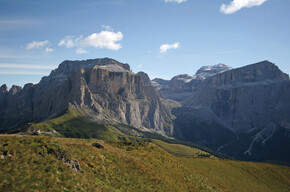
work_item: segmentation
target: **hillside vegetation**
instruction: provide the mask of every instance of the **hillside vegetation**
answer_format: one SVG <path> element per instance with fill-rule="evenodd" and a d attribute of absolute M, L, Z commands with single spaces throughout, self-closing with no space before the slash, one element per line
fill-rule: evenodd
<path fill-rule="evenodd" d="M 195 148 L 188 146 L 180 144 L 172 144 L 156 139 L 151 139 L 151 142 L 157 145 L 168 152 L 175 155 L 181 156 L 198 157 L 205 157 L 216 158 L 215 156 L 209 153 L 197 148 Z"/>
<path fill-rule="evenodd" d="M 34 123 L 28 128 L 28 132 L 32 132 L 36 130 L 40 130 L 46 135 L 66 137 L 73 138 L 95 138 L 104 140 L 123 141 L 134 141 L 138 139 L 122 132 L 116 127 L 112 125 L 108 125 L 100 124 L 95 122 L 91 122 L 91 121 L 82 116 L 81 112 L 71 107 L 64 115 L 45 121 L 38 123 Z M 56 131 L 55 135 L 52 131 Z"/>
<path fill-rule="evenodd" d="M 222 191 L 236 192 L 243 191 L 268 192 L 273 191 L 286 192 L 290 191 L 290 168 L 276 165 L 260 163 L 246 162 L 196 157 L 184 157 L 172 155 L 156 145 L 152 143 L 144 142 L 124 142 L 104 141 L 92 139 L 78 139 L 37 136 L 5 135 L 0 135 L 0 191 L 135 191 Z M 92 144 L 97 142 L 103 145 L 104 149 L 95 148 Z M 77 166 L 72 166 L 72 162 L 77 162 Z"/>

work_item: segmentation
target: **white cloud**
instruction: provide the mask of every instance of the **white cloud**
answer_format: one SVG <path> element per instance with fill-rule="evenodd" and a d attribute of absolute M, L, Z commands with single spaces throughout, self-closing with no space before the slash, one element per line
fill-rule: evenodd
<path fill-rule="evenodd" d="M 45 52 L 49 53 L 54 51 L 54 49 L 47 47 L 46 46 Z"/>
<path fill-rule="evenodd" d="M 164 44 L 160 46 L 160 52 L 163 53 L 167 52 L 169 49 L 176 49 L 180 47 L 179 44 L 179 42 L 177 42 L 173 44 Z"/>
<path fill-rule="evenodd" d="M 255 6 L 259 6 L 263 4 L 263 3 L 267 1 L 268 0 L 233 0 L 233 1 L 228 4 L 229 5 L 223 4 L 221 5 L 220 10 L 222 13 L 226 14 L 230 14 L 234 13 L 243 8 L 250 8 Z"/>
<path fill-rule="evenodd" d="M 120 45 L 119 41 L 123 40 L 123 35 L 121 31 L 117 32 L 109 31 L 113 29 L 109 26 L 104 26 L 102 27 L 107 29 L 108 30 L 104 30 L 99 33 L 94 33 L 90 35 L 85 38 L 84 39 L 82 35 L 77 38 L 74 36 L 67 36 L 62 39 L 59 43 L 58 46 L 63 46 L 67 48 L 71 48 L 75 47 L 77 48 L 76 53 L 79 54 L 83 54 L 88 52 L 83 48 L 87 47 L 102 48 L 113 50 L 118 50 L 123 47 Z"/>
<path fill-rule="evenodd" d="M 58 46 L 65 46 L 67 48 L 72 48 L 78 45 L 79 41 L 84 37 L 82 36 L 81 36 L 78 38 L 77 38 L 74 36 L 66 36 L 59 42 Z"/>
<path fill-rule="evenodd" d="M 120 43 L 117 43 L 123 39 L 123 35 L 120 31 L 116 33 L 111 31 L 102 31 L 99 33 L 93 33 L 83 40 L 81 44 L 84 46 L 89 46 L 97 48 L 104 48 L 112 50 L 118 50 L 122 47 Z"/>
<path fill-rule="evenodd" d="M 143 66 L 144 65 L 140 64 L 136 67 L 138 68 L 142 68 Z"/>
<path fill-rule="evenodd" d="M 49 70 L 57 68 L 55 67 L 57 66 L 47 65 L 37 65 L 25 64 L 21 64 L 5 63 L 0 63 L 0 68 L 18 69 L 42 69 L 46 70 L 45 69 Z"/>
<path fill-rule="evenodd" d="M 76 51 L 77 54 L 86 54 L 88 52 L 86 50 L 82 48 L 78 48 Z"/>
<path fill-rule="evenodd" d="M 170 2 L 174 2 L 178 3 L 187 2 L 187 0 L 165 0 L 166 3 Z"/>
<path fill-rule="evenodd" d="M 49 41 L 47 40 L 43 41 L 34 41 L 30 43 L 29 42 L 26 46 L 26 50 L 37 49 L 41 49 L 45 47 L 49 44 Z"/>

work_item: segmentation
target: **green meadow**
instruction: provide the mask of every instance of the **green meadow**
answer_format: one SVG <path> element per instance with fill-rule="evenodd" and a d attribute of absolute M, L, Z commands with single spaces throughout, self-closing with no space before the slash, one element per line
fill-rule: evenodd
<path fill-rule="evenodd" d="M 173 155 L 172 151 L 179 150 L 183 146 L 167 144 L 154 139 L 153 143 L 147 142 L 133 142 L 129 141 L 121 142 L 90 139 L 61 138 L 42 136 L 10 135 L 0 135 L 0 154 L 2 158 L 0 160 L 0 191 L 135 191 L 223 191 L 236 192 L 243 191 L 268 192 L 273 191 L 286 192 L 290 191 L 290 168 L 282 166 L 270 164 L 227 160 L 214 158 L 193 156 L 195 154 L 204 153 L 201 151 L 194 152 L 194 149 L 185 147 L 181 151 L 189 156 Z M 76 172 L 64 162 L 68 160 L 72 161 L 77 160 L 81 171 Z M 91 145 L 96 142 L 102 144 L 105 149 L 99 149 Z"/>

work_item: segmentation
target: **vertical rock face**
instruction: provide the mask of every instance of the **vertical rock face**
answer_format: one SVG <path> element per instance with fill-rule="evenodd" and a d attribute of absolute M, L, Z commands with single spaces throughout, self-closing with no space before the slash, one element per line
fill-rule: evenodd
<path fill-rule="evenodd" d="M 146 76 L 145 74 L 137 75 L 131 72 L 128 64 L 124 64 L 109 58 L 99 59 L 80 61 L 65 61 L 59 65 L 58 69 L 53 70 L 49 76 L 42 79 L 38 85 L 27 84 L 23 89 L 14 85 L 7 94 L 7 87 L 2 86 L 0 96 L 1 108 L 1 114 L 0 129 L 10 129 L 20 125 L 20 124 L 35 121 L 41 121 L 52 118 L 66 111 L 70 105 L 79 108 L 86 108 L 92 111 L 91 117 L 96 121 L 102 120 L 119 122 L 131 125 L 137 127 L 143 127 L 153 129 L 161 132 L 172 133 L 172 126 L 165 127 L 164 122 L 170 122 L 171 117 L 170 112 L 163 105 L 160 101 L 157 93 L 150 84 L 142 81 L 142 76 Z"/>
<path fill-rule="evenodd" d="M 200 127 L 200 131 L 205 129 L 205 125 L 199 121 L 210 123 L 212 127 L 216 127 L 212 131 L 219 131 L 218 127 L 226 128 L 237 136 L 232 138 L 232 141 L 226 141 L 223 145 L 212 147 L 212 142 L 205 144 L 215 150 L 227 153 L 238 158 L 255 160 L 272 159 L 276 157 L 280 160 L 289 161 L 290 152 L 290 85 L 289 76 L 278 69 L 276 65 L 267 61 L 263 61 L 258 63 L 224 72 L 208 78 L 203 81 L 192 97 L 188 98 L 184 104 L 183 109 L 179 109 L 179 113 L 175 114 L 177 116 L 176 123 L 176 135 L 179 135 L 189 130 L 193 127 Z M 179 119 L 183 119 L 187 116 L 190 117 L 191 125 L 183 126 Z M 197 114 L 201 113 L 205 114 L 200 118 L 191 112 L 185 112 L 184 108 L 189 108 Z M 196 137 L 194 142 L 199 142 Z M 281 145 L 277 144 L 280 139 Z"/>
<path fill-rule="evenodd" d="M 247 131 L 254 127 L 262 127 L 273 121 L 275 121 L 281 117 L 277 112 L 287 108 L 290 104 L 289 100 L 290 96 L 289 85 L 289 76 L 281 71 L 274 64 L 267 61 L 259 63 L 222 73 L 214 76 L 205 80 L 194 96 L 187 101 L 186 106 L 204 106 L 212 109 L 219 118 L 225 121 L 234 132 Z"/>
<path fill-rule="evenodd" d="M 141 77 L 143 84 L 143 85 L 147 86 L 151 86 L 151 81 L 148 75 L 144 72 L 138 72 L 137 75 L 139 75 Z"/>

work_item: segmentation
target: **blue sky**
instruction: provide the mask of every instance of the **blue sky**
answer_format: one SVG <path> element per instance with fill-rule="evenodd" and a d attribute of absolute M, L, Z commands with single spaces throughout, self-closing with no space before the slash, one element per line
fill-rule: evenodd
<path fill-rule="evenodd" d="M 213 1 L 197 0 L 161 0 L 57 0 L 44 1 L 36 0 L 0 0 L 0 85 L 5 83 L 10 87 L 14 84 L 22 86 L 28 82 L 38 83 L 42 76 L 47 75 L 64 60 L 77 60 L 108 57 L 129 64 L 134 72 L 145 71 L 152 78 L 158 77 L 169 79 L 176 75 L 186 73 L 192 75 L 202 66 L 223 63 L 235 68 L 263 60 L 270 60 L 286 73 L 290 74 L 290 0 L 217 0 Z"/>

